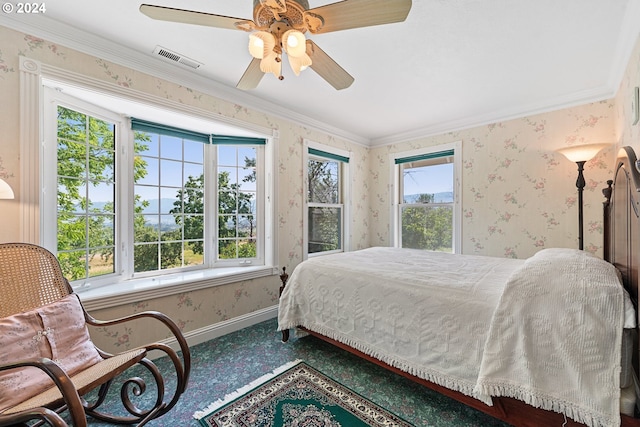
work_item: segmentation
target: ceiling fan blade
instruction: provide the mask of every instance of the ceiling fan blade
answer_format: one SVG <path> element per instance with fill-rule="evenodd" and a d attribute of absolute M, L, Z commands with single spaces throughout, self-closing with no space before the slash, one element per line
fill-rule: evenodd
<path fill-rule="evenodd" d="M 153 19 L 174 22 L 215 27 L 227 29 L 238 29 L 236 23 L 245 24 L 249 22 L 253 25 L 252 21 L 241 18 L 237 18 L 195 11 L 186 10 L 166 7 L 146 4 L 140 5 L 140 11 L 144 14 Z"/>
<path fill-rule="evenodd" d="M 390 23 L 401 22 L 405 20 L 411 8 L 412 4 L 412 0 L 346 0 L 323 6 L 308 10 L 306 14 L 321 16 L 325 24 L 315 31 L 310 28 L 310 31 L 318 34 L 361 27 L 372 26 Z"/>
<path fill-rule="evenodd" d="M 248 90 L 256 88 L 259 83 L 264 75 L 260 68 L 260 59 L 253 58 L 251 62 L 236 86 L 239 89 L 244 90 Z"/>
<path fill-rule="evenodd" d="M 311 58 L 312 62 L 311 68 L 336 89 L 339 90 L 347 88 L 354 82 L 354 78 L 339 65 L 312 41 L 307 39 L 306 44 L 306 53 Z"/>

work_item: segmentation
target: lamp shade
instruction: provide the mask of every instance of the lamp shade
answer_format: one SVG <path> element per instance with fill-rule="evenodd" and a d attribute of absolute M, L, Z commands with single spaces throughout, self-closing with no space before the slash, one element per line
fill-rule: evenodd
<path fill-rule="evenodd" d="M 0 179 L 0 199 L 14 199 L 14 193 L 11 187 L 2 179 Z"/>
<path fill-rule="evenodd" d="M 591 160 L 595 155 L 603 149 L 609 146 L 611 144 L 604 143 L 599 144 L 590 144 L 574 146 L 561 149 L 557 150 L 557 151 L 565 156 L 569 160 L 574 162 L 587 161 Z"/>
<path fill-rule="evenodd" d="M 260 62 L 260 68 L 263 73 L 271 73 L 275 75 L 273 76 L 280 77 L 281 73 L 282 62 L 278 56 L 275 52 L 271 52 L 271 53 L 263 58 Z"/>
<path fill-rule="evenodd" d="M 290 66 L 296 76 L 300 75 L 300 72 L 312 65 L 312 61 L 310 57 L 305 53 L 303 56 L 297 57 L 289 56 L 288 58 Z"/>
<path fill-rule="evenodd" d="M 283 34 L 282 39 L 282 44 L 285 51 L 289 56 L 298 58 L 306 54 L 306 42 L 305 37 L 303 33 L 297 30 L 288 30 Z"/>
<path fill-rule="evenodd" d="M 270 33 L 265 31 L 261 31 L 250 34 L 249 39 L 249 51 L 252 56 L 257 59 L 262 59 L 268 56 L 272 53 L 275 46 L 275 40 L 274 36 Z"/>

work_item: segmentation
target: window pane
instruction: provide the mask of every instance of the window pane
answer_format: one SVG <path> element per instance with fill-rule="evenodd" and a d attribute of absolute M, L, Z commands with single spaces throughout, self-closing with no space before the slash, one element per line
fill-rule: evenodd
<path fill-rule="evenodd" d="M 136 214 L 134 221 L 134 236 L 135 242 L 145 243 L 146 242 L 157 242 L 160 238 L 160 221 L 158 215 L 144 215 Z"/>
<path fill-rule="evenodd" d="M 86 144 L 60 139 L 58 140 L 57 157 L 58 161 L 57 166 L 57 174 L 62 177 L 70 177 L 84 179 L 86 176 L 87 149 Z"/>
<path fill-rule="evenodd" d="M 134 179 L 135 184 L 151 185 L 159 185 L 159 159 L 141 156 L 135 156 L 134 163 L 134 169 L 136 169 L 136 173 Z"/>
<path fill-rule="evenodd" d="M 160 185 L 165 186 L 181 187 L 183 181 L 182 162 L 167 160 L 160 160 Z"/>
<path fill-rule="evenodd" d="M 113 151 L 115 148 L 115 125 L 106 121 L 89 116 L 88 120 L 89 134 L 89 144 L 95 147 L 105 149 L 105 151 Z"/>
<path fill-rule="evenodd" d="M 453 210 L 452 206 L 427 206 L 423 207 L 403 207 L 401 211 L 402 231 L 402 247 L 407 248 L 424 249 L 447 252 L 452 252 L 453 248 Z"/>
<path fill-rule="evenodd" d="M 237 240 L 218 240 L 218 259 L 234 259 L 238 258 L 237 251 Z"/>
<path fill-rule="evenodd" d="M 181 267 L 182 265 L 182 242 L 169 242 L 167 243 L 163 243 L 160 245 L 161 251 L 161 269 L 167 269 Z"/>
<path fill-rule="evenodd" d="M 115 186 L 113 183 L 91 182 L 88 187 L 88 206 L 92 211 L 99 212 L 108 212 L 113 213 L 113 207 L 115 203 Z"/>
<path fill-rule="evenodd" d="M 58 125 L 57 132 L 58 138 L 80 142 L 84 143 L 86 140 L 86 126 L 87 116 L 80 112 L 58 106 Z"/>
<path fill-rule="evenodd" d="M 181 197 L 182 191 L 181 189 L 160 187 L 160 199 L 159 203 L 160 207 L 159 209 L 161 214 L 167 214 L 174 213 L 178 214 L 182 212 L 182 202 Z"/>
<path fill-rule="evenodd" d="M 134 131 L 135 139 L 135 150 L 139 155 L 155 157 L 159 157 L 159 135 L 144 132 Z"/>
<path fill-rule="evenodd" d="M 202 240 L 197 241 L 185 242 L 184 259 L 184 266 L 195 265 L 200 265 L 204 264 L 204 250 L 203 252 L 204 241 Z"/>
<path fill-rule="evenodd" d="M 453 202 L 453 163 L 446 163 L 433 165 L 416 167 L 411 167 L 406 164 L 403 168 L 403 203 L 448 203 Z"/>
<path fill-rule="evenodd" d="M 64 252 L 58 252 L 57 257 L 65 276 L 69 281 L 73 281 L 86 278 L 86 263 L 85 257 L 86 253 L 83 249 L 82 251 Z"/>
<path fill-rule="evenodd" d="M 308 163 L 308 178 L 309 184 L 308 193 L 308 201 L 314 203 L 320 203 L 335 204 L 340 203 L 339 196 L 339 179 L 338 175 L 339 167 L 339 162 L 330 160 L 325 161 L 310 159 Z"/>
<path fill-rule="evenodd" d="M 308 253 L 314 253 L 341 249 L 341 228 L 342 208 L 309 207 L 309 238 Z"/>
<path fill-rule="evenodd" d="M 184 239 L 202 239 L 204 235 L 204 215 L 186 215 L 183 217 L 184 225 Z"/>
<path fill-rule="evenodd" d="M 113 251 L 105 249 L 96 253 L 89 259 L 88 263 L 89 273 L 89 277 L 93 277 L 102 275 L 106 274 L 110 274 L 115 272 L 115 268 L 113 260 Z"/>
<path fill-rule="evenodd" d="M 256 237 L 257 227 L 257 222 L 255 216 L 251 215 L 238 215 L 238 237 Z"/>
<path fill-rule="evenodd" d="M 202 177 L 204 172 L 204 168 L 202 164 L 192 163 L 184 163 L 184 181 L 186 187 L 188 182 L 196 182 Z"/>
<path fill-rule="evenodd" d="M 152 244 L 138 244 L 134 245 L 134 271 L 137 272 L 153 271 L 159 269 L 158 260 L 158 254 L 159 244 L 156 243 Z"/>
<path fill-rule="evenodd" d="M 171 136 L 149 134 L 149 142 L 159 141 L 158 159 L 147 157 L 142 158 L 149 161 L 148 175 L 137 180 L 149 185 L 136 185 L 136 212 L 155 215 L 145 215 L 136 221 L 136 242 L 162 242 L 154 248 L 157 253 L 154 263 L 148 263 L 144 260 L 133 260 L 137 271 L 165 270 L 204 263 L 204 144 Z M 137 252 L 144 257 L 150 249 L 140 248 Z M 194 242 L 186 242 L 187 238 Z"/>
<path fill-rule="evenodd" d="M 100 148 L 95 148 L 89 147 L 89 156 L 91 160 L 89 163 L 89 179 L 100 181 L 114 181 L 114 177 L 115 153 L 113 150 L 108 150 Z"/>
<path fill-rule="evenodd" d="M 238 250 L 238 258 L 252 258 L 256 257 L 257 251 L 257 244 L 256 239 L 248 239 L 239 241 Z"/>
<path fill-rule="evenodd" d="M 257 235 L 257 220 L 255 215 L 257 211 L 257 177 L 256 172 L 257 148 L 250 146 L 235 146 L 217 145 L 218 153 L 218 254 L 220 259 L 253 258 L 257 256 L 257 243 L 254 239 Z"/>
<path fill-rule="evenodd" d="M 239 188 L 245 191 L 256 191 L 256 172 L 255 168 L 241 168 L 239 171 Z"/>
<path fill-rule="evenodd" d="M 88 217 L 88 223 L 89 239 L 95 246 L 112 247 L 115 245 L 114 237 L 113 216 L 103 215 L 94 215 Z"/>
<path fill-rule="evenodd" d="M 182 152 L 183 140 L 177 137 L 164 135 L 160 135 L 160 157 L 167 159 L 171 159 L 182 160 L 183 157 Z"/>
<path fill-rule="evenodd" d="M 202 162 L 204 157 L 204 149 L 205 145 L 203 143 L 194 141 L 184 140 L 184 161 L 189 162 Z"/>
<path fill-rule="evenodd" d="M 223 145 L 217 145 L 218 157 L 218 166 L 237 166 L 237 149 L 235 146 Z"/>
<path fill-rule="evenodd" d="M 115 124 L 63 107 L 58 107 L 57 136 L 57 239 L 58 257 L 65 261 L 61 263 L 65 276 L 71 281 L 85 279 L 105 274 L 112 274 L 115 270 L 115 229 L 114 222 L 116 205 L 115 194 Z"/>
<path fill-rule="evenodd" d="M 219 215 L 218 234 L 218 238 L 225 238 L 236 237 L 236 215 Z"/>

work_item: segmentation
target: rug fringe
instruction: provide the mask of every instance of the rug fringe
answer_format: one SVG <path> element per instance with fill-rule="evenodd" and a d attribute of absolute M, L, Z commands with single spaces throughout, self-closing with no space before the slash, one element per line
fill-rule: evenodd
<path fill-rule="evenodd" d="M 211 403 L 208 407 L 200 411 L 196 411 L 192 416 L 197 420 L 199 420 L 210 413 L 243 395 L 289 369 L 303 362 L 303 360 L 299 359 L 287 363 L 262 376 L 248 384 L 228 394 L 223 398 Z"/>

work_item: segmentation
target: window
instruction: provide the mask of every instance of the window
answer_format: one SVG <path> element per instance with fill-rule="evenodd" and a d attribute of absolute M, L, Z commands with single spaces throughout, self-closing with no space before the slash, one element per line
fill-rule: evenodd
<path fill-rule="evenodd" d="M 317 148 L 312 144 L 308 144 L 306 160 L 307 173 L 306 206 L 306 255 L 324 254 L 345 251 L 345 245 L 347 209 L 345 203 L 348 198 L 348 170 L 349 160 L 348 153 L 326 147 Z"/>
<path fill-rule="evenodd" d="M 394 220 L 395 226 L 395 245 L 402 248 L 425 249 L 437 251 L 454 252 L 459 246 L 456 241 L 459 235 L 459 226 L 455 227 L 459 218 L 456 187 L 458 173 L 456 169 L 457 151 L 455 145 L 451 148 L 443 148 L 396 154 L 393 158 L 393 166 L 396 179 Z"/>
<path fill-rule="evenodd" d="M 115 123 L 58 105 L 57 112 L 57 143 L 56 154 L 57 174 L 55 182 L 57 183 L 57 254 L 62 268 L 69 280 L 87 279 L 91 277 L 115 273 L 114 257 L 116 237 L 114 229 L 116 208 L 115 191 L 116 180 Z"/>
<path fill-rule="evenodd" d="M 43 175 L 46 182 L 56 182 L 55 191 L 45 191 L 44 211 L 57 211 L 56 219 L 43 217 L 43 244 L 57 253 L 65 275 L 75 285 L 113 283 L 170 273 L 221 267 L 265 266 L 265 199 L 265 138 L 216 135 L 124 116 L 47 89 L 48 102 L 45 116 L 48 123 L 45 139 L 58 140 L 56 145 L 45 144 Z"/>

